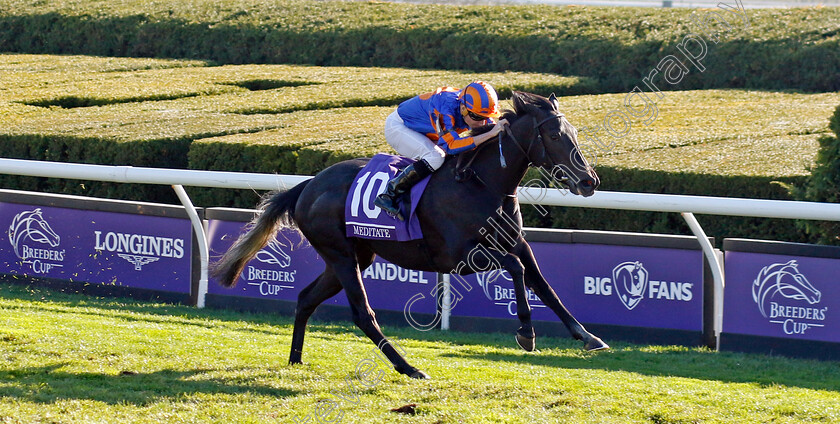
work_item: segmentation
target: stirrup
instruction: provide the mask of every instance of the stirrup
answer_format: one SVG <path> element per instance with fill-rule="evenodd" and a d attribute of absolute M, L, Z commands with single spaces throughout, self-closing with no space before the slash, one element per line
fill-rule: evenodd
<path fill-rule="evenodd" d="M 383 193 L 376 197 L 374 201 L 374 205 L 378 207 L 388 214 L 388 215 L 401 221 L 405 220 L 401 213 L 401 209 L 398 204 L 392 196 L 389 200 L 387 193 Z M 389 204 L 385 202 L 391 202 Z"/>

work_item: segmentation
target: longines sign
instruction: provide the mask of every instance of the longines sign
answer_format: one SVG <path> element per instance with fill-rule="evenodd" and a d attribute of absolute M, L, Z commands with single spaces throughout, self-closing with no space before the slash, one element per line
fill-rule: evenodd
<path fill-rule="evenodd" d="M 184 293 L 190 293 L 191 279 L 191 262 L 190 243 L 192 235 L 189 220 L 164 217 L 7 203 L 0 203 L 0 266 L 0 272 L 38 277 Z"/>

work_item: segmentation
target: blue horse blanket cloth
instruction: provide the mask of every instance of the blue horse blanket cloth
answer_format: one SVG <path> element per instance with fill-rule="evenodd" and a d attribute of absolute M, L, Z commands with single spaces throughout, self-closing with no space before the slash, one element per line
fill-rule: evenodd
<path fill-rule="evenodd" d="M 430 177 L 425 178 L 412 187 L 409 196 L 403 196 L 400 200 L 400 205 L 405 221 L 400 221 L 396 218 L 392 217 L 373 204 L 377 195 L 385 191 L 389 180 L 393 178 L 401 169 L 416 161 L 403 157 L 385 154 L 376 154 L 357 175 L 347 197 L 345 209 L 346 235 L 352 237 L 381 240 L 404 241 L 419 239 L 423 237 L 421 229 L 415 211 L 424 190 L 428 184 Z"/>

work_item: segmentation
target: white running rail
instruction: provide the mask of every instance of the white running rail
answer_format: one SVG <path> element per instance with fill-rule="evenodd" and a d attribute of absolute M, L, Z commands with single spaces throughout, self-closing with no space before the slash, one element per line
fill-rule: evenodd
<path fill-rule="evenodd" d="M 530 187 L 520 187 L 518 194 L 521 203 L 551 206 L 581 207 L 681 213 L 699 242 L 703 252 L 711 267 L 718 297 L 715 301 L 715 333 L 719 334 L 722 322 L 723 269 L 717 255 L 693 214 L 700 214 L 836 221 L 840 221 L 840 204 L 698 196 L 633 193 L 600 191 L 588 198 L 572 195 L 560 190 Z M 124 183 L 160 184 L 173 186 L 190 217 L 198 238 L 205 241 L 199 241 L 202 266 L 198 306 L 203 307 L 207 284 L 207 264 L 208 256 L 205 233 L 192 204 L 181 186 L 194 186 L 239 189 L 273 190 L 290 188 L 312 177 L 305 176 L 169 169 L 97 165 L 9 159 L 0 159 L 0 173 L 27 176 L 91 180 Z"/>

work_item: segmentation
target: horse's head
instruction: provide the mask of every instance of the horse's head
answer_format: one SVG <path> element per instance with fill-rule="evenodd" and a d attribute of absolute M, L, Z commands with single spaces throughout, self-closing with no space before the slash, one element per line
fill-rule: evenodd
<path fill-rule="evenodd" d="M 758 303 L 760 311 L 766 316 L 764 303 L 777 294 L 789 299 L 806 301 L 810 304 L 818 303 L 821 298 L 821 292 L 814 287 L 798 269 L 798 264 L 794 259 L 786 263 L 774 264 L 763 268 L 753 283 L 752 291 L 754 300 Z"/>
<path fill-rule="evenodd" d="M 511 129 L 527 136 L 514 142 L 522 143 L 522 147 L 531 163 L 546 170 L 556 179 L 564 183 L 572 193 L 585 196 L 591 196 L 599 185 L 600 181 L 594 169 L 582 154 L 577 139 L 577 130 L 559 110 L 559 103 L 553 94 L 548 98 L 529 93 L 514 92 L 512 99 L 517 118 Z"/>

